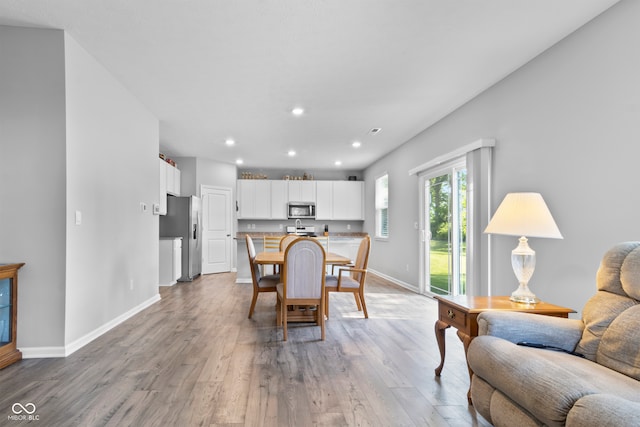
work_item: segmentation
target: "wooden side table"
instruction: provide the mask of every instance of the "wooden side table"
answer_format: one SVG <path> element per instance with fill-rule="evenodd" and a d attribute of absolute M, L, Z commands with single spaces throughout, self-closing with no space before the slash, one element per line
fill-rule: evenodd
<path fill-rule="evenodd" d="M 572 309 L 554 305 L 544 302 L 540 302 L 536 304 L 524 304 L 510 301 L 509 296 L 434 296 L 438 301 L 438 319 L 435 324 L 435 333 L 441 357 L 440 365 L 435 370 L 436 376 L 440 376 L 442 371 L 445 359 L 445 330 L 451 326 L 457 329 L 457 334 L 464 345 L 465 357 L 472 339 L 478 336 L 478 327 L 477 318 L 479 314 L 485 311 L 507 311 L 524 312 L 564 318 L 568 318 L 569 313 L 576 313 Z M 470 381 L 473 374 L 471 369 L 467 364 Z M 468 400 L 471 405 L 470 389 L 467 394 Z"/>

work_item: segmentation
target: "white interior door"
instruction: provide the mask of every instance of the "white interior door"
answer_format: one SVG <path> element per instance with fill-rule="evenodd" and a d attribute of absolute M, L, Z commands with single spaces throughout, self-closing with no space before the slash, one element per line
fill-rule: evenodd
<path fill-rule="evenodd" d="M 207 186 L 203 185 L 201 188 L 202 210 L 203 215 L 202 234 L 203 251 L 202 274 L 207 274 L 225 272 L 231 271 L 232 257 L 232 208 L 231 204 L 232 196 L 231 189 L 227 188 Z"/>

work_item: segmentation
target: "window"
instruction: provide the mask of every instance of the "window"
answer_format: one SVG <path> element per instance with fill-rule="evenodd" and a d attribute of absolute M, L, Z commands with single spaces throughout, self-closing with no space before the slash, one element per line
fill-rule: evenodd
<path fill-rule="evenodd" d="M 375 180 L 375 208 L 376 212 L 375 223 L 375 232 L 377 238 L 388 238 L 389 234 L 388 227 L 388 174 L 385 174 Z"/>

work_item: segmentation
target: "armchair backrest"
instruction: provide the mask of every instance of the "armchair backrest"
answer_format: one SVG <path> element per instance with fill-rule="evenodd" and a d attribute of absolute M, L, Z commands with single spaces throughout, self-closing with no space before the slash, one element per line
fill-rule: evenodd
<path fill-rule="evenodd" d="M 258 265 L 253 262 L 256 256 L 256 252 L 254 244 L 252 238 L 247 234 L 245 237 L 248 254 L 249 262 L 250 267 L 252 276 L 252 281 L 254 286 L 257 286 L 261 278 L 260 269 Z"/>
<path fill-rule="evenodd" d="M 640 321 L 640 242 L 625 242 L 615 246 L 604 255 L 596 276 L 598 292 L 588 300 L 583 310 L 582 318 L 584 325 L 583 335 L 575 350 L 589 359 L 622 373 L 640 380 Z"/>
<path fill-rule="evenodd" d="M 357 269 L 367 270 L 368 261 L 370 250 L 370 236 L 365 236 L 360 243 L 354 266 Z M 352 278 L 359 282 L 363 273 L 354 270 L 351 274 Z"/>
<path fill-rule="evenodd" d="M 299 237 L 288 245 L 285 252 L 283 271 L 283 278 L 285 298 L 320 298 L 324 294 L 325 276 L 325 253 L 322 247 L 315 239 L 303 237 Z"/>

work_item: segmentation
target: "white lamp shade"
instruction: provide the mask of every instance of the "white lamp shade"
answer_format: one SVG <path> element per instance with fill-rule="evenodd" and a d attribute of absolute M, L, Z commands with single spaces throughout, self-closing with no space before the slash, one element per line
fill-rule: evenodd
<path fill-rule="evenodd" d="M 550 238 L 563 238 L 547 206 L 542 197 L 539 193 L 510 193 L 507 194 L 490 221 L 484 232 L 490 234 L 496 234 L 520 236 Z"/>

